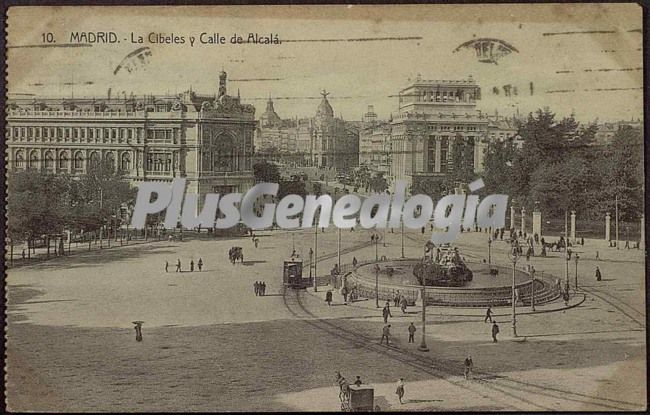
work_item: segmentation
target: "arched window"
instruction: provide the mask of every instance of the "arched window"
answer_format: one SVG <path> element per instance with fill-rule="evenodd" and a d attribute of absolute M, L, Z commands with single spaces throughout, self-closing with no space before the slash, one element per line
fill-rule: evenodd
<path fill-rule="evenodd" d="M 47 151 L 45 155 L 44 162 L 44 168 L 49 171 L 53 171 L 55 166 L 55 162 L 54 157 L 52 151 Z"/>
<path fill-rule="evenodd" d="M 74 160 L 74 166 L 73 166 L 75 170 L 82 170 L 83 168 L 83 163 L 84 159 L 83 155 L 81 151 L 79 151 L 75 153 Z"/>
<path fill-rule="evenodd" d="M 121 159 L 121 170 L 126 171 L 130 171 L 131 167 L 131 158 L 129 153 L 123 153 Z"/>
<path fill-rule="evenodd" d="M 15 159 L 15 165 L 16 169 L 21 169 L 25 168 L 25 158 L 24 153 L 22 150 L 18 150 L 20 151 L 16 152 Z"/>
<path fill-rule="evenodd" d="M 89 167 L 94 167 L 100 164 L 100 157 L 98 152 L 96 151 L 94 151 L 90 154 L 89 159 Z"/>
<path fill-rule="evenodd" d="M 59 159 L 59 169 L 63 170 L 67 170 L 68 169 L 68 165 L 69 159 L 67 152 L 65 152 L 65 151 L 61 153 Z"/>
<path fill-rule="evenodd" d="M 238 163 L 238 150 L 235 144 L 235 141 L 232 136 L 225 134 L 221 134 L 211 139 L 212 167 L 212 171 L 219 172 L 227 172 L 236 170 Z"/>
<path fill-rule="evenodd" d="M 39 155 L 37 150 L 33 150 L 30 152 L 29 161 L 29 168 L 34 169 L 38 168 Z"/>
<path fill-rule="evenodd" d="M 115 166 L 115 157 L 113 153 L 112 152 L 110 152 L 105 155 L 106 164 L 110 165 L 114 170 Z"/>

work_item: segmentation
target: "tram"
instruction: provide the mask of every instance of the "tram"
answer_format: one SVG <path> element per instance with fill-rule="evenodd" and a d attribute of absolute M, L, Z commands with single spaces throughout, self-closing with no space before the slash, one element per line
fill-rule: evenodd
<path fill-rule="evenodd" d="M 285 288 L 300 289 L 305 289 L 309 286 L 311 286 L 311 279 L 308 277 L 303 277 L 303 259 L 292 257 L 291 258 L 284 260 L 283 275 L 283 284 Z"/>

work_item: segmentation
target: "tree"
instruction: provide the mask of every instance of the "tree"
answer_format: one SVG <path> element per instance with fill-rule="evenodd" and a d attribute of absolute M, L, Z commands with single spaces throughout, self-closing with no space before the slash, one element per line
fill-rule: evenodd
<path fill-rule="evenodd" d="M 383 172 L 376 172 L 374 176 L 370 179 L 369 183 L 369 187 L 372 191 L 377 193 L 381 193 L 385 192 L 388 188 L 388 183 L 385 177 Z"/>
<path fill-rule="evenodd" d="M 262 161 L 253 165 L 253 172 L 256 182 L 279 183 L 281 177 L 277 165 L 266 161 Z"/>
<path fill-rule="evenodd" d="M 485 185 L 484 193 L 488 194 L 502 194 L 513 195 L 513 179 L 512 181 L 513 171 L 512 164 L 516 155 L 517 149 L 511 139 L 504 141 L 495 141 L 488 143 L 487 149 L 484 160 L 484 168 L 483 177 Z"/>
<path fill-rule="evenodd" d="M 474 180 L 475 175 L 473 170 L 474 162 L 474 141 L 464 137 L 459 134 L 455 138 L 452 143 L 451 154 L 451 160 L 450 171 L 448 175 L 447 181 L 449 185 L 455 185 L 457 183 L 469 183 Z"/>

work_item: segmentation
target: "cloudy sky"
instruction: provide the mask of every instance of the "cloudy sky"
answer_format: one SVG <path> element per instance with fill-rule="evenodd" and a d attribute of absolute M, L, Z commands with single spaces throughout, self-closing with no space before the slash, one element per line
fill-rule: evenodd
<path fill-rule="evenodd" d="M 215 93 L 220 69 L 228 71 L 230 94 L 239 89 L 244 102 L 255 104 L 259 116 L 270 93 L 275 99 L 275 109 L 282 118 L 312 116 L 318 104 L 319 92 L 326 88 L 335 113 L 351 120 L 359 119 L 370 104 L 382 119 L 397 111 L 397 92 L 420 73 L 423 79 L 464 79 L 471 74 L 482 88 L 481 110 L 498 114 L 525 113 L 546 106 L 562 115 L 574 112 L 579 120 L 610 120 L 643 117 L 641 7 L 631 4 L 501 5 L 335 6 L 143 7 L 11 7 L 8 20 L 8 85 L 10 94 L 34 94 L 38 96 L 106 96 L 109 88 L 115 93 L 154 94 L 174 93 L 190 89 L 204 93 Z M 461 43 L 480 38 L 493 38 L 507 42 L 519 50 L 501 58 L 497 64 L 479 62 L 473 49 L 454 51 Z M 282 45 L 201 45 L 197 39 L 202 32 L 221 34 L 229 41 L 232 34 L 277 34 Z M 73 31 L 113 31 L 120 42 L 116 44 L 95 44 L 90 47 L 65 47 Z M 131 44 L 131 33 L 145 37 L 152 32 L 185 37 L 184 45 Z M 133 71 L 115 70 L 128 54 L 143 46 L 151 47 L 150 60 Z M 502 88 L 506 83 L 518 88 L 518 96 L 505 97 Z M 56 44 L 43 48 L 43 33 L 52 33 Z M 194 47 L 189 46 L 189 36 L 197 37 Z M 500 88 L 500 95 L 493 94 L 493 87 Z M 529 82 L 535 86 L 531 96 Z"/>

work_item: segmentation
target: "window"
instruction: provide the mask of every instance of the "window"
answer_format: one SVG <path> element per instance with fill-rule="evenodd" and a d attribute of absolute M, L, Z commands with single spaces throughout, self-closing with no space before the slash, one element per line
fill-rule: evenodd
<path fill-rule="evenodd" d="M 81 128 L 80 131 L 80 135 L 81 139 L 85 139 L 86 137 L 86 128 Z"/>
<path fill-rule="evenodd" d="M 89 137 L 90 139 L 94 139 L 94 129 L 90 128 L 88 132 L 89 132 Z"/>
<path fill-rule="evenodd" d="M 121 163 L 121 167 L 120 165 L 121 170 L 125 171 L 129 171 L 131 168 L 131 157 L 129 153 L 124 153 L 122 154 Z"/>
<path fill-rule="evenodd" d="M 66 139 L 70 138 L 71 134 L 70 132 L 70 128 L 66 128 L 65 131 L 65 137 Z"/>
<path fill-rule="evenodd" d="M 23 169 L 25 166 L 25 159 L 24 154 L 22 151 L 18 151 L 16 154 L 15 159 L 15 167 L 18 169 Z"/>
<path fill-rule="evenodd" d="M 74 163 L 73 166 L 75 170 L 81 170 L 83 167 L 83 156 L 81 152 L 79 150 L 75 155 L 74 159 Z"/>
<path fill-rule="evenodd" d="M 68 166 L 68 157 L 66 152 L 62 152 L 59 159 L 59 169 L 66 170 L 67 170 Z"/>
<path fill-rule="evenodd" d="M 41 128 L 39 127 L 40 128 L 35 128 L 35 136 L 36 138 L 40 138 L 40 136 Z"/>

